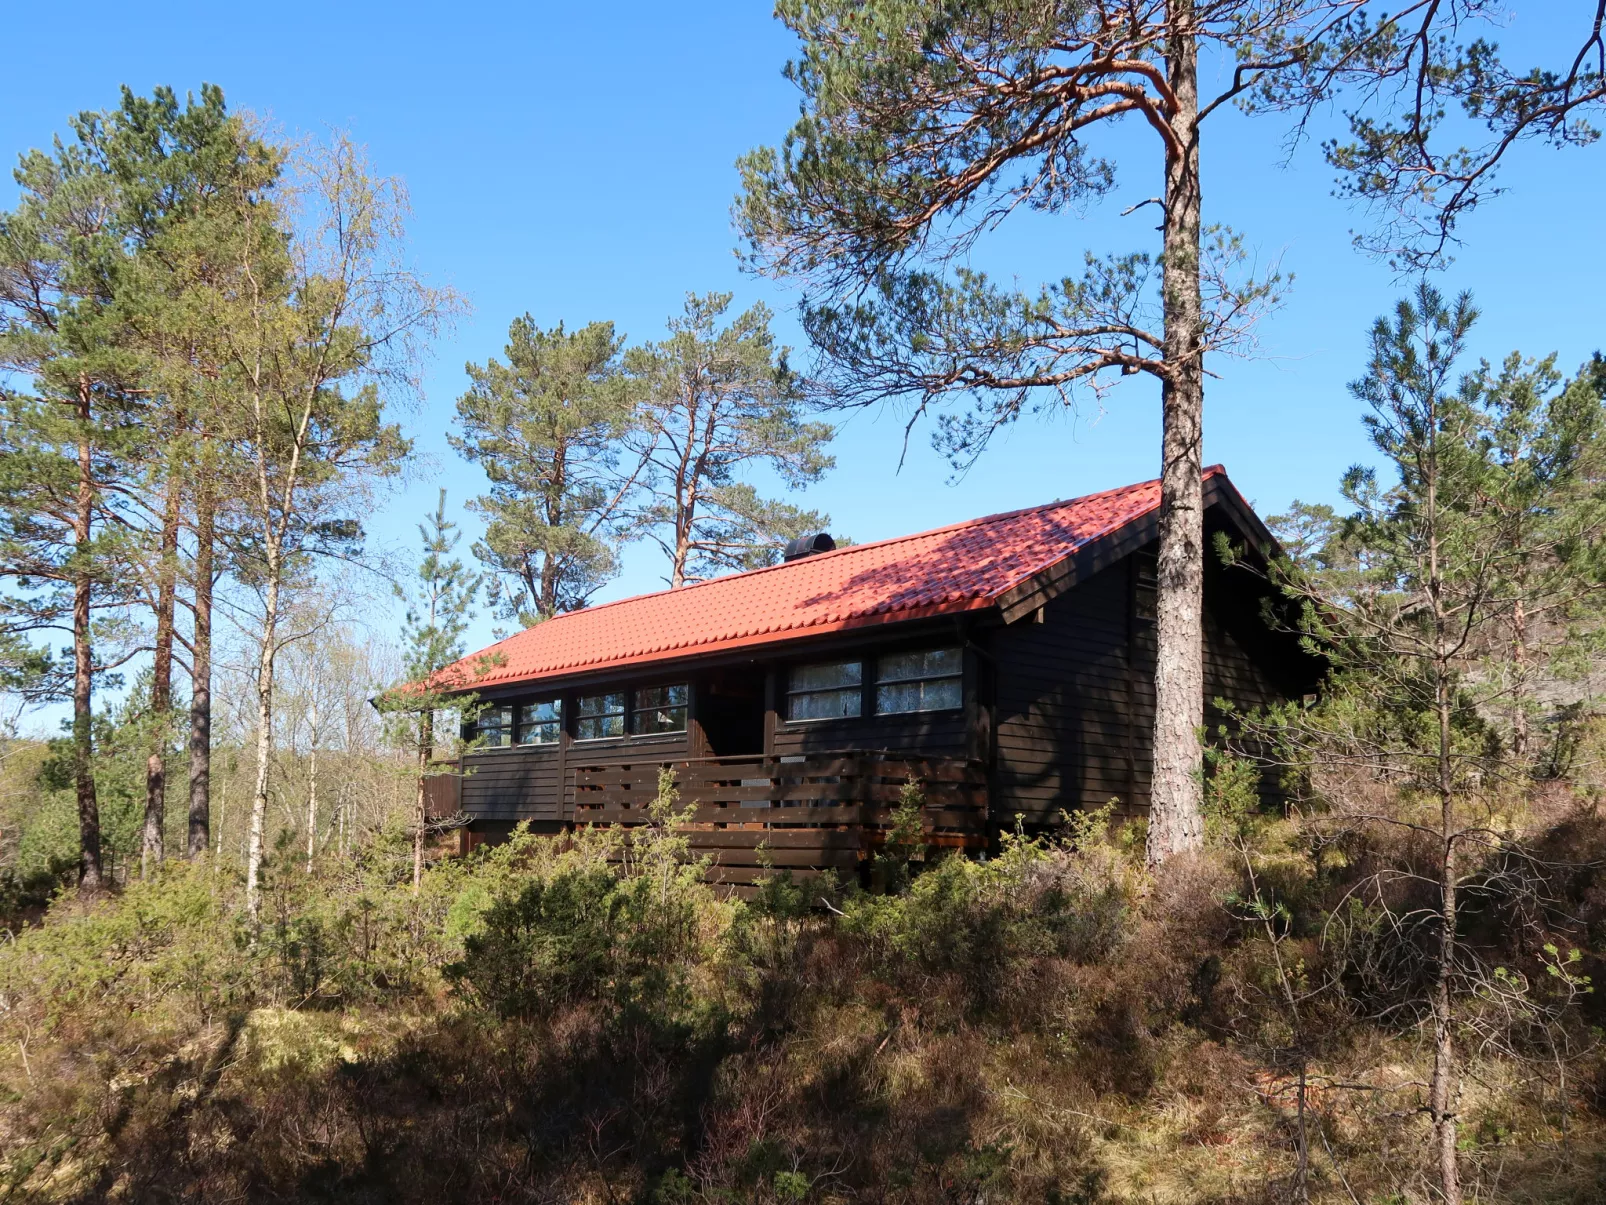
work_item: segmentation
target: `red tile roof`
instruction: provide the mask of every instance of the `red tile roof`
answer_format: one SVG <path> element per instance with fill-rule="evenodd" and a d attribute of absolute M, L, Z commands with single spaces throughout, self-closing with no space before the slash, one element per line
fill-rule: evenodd
<path fill-rule="evenodd" d="M 1079 547 L 1127 525 L 1159 506 L 1159 481 L 1150 481 L 1082 497 L 968 521 L 933 530 L 810 556 L 784 564 L 604 604 L 552 618 L 478 652 L 442 672 L 442 685 L 488 686 L 655 662 L 706 652 L 762 645 L 855 627 L 987 608 L 1016 586 L 1074 553 Z M 1207 477 L 1223 473 L 1221 466 L 1210 466 Z"/>

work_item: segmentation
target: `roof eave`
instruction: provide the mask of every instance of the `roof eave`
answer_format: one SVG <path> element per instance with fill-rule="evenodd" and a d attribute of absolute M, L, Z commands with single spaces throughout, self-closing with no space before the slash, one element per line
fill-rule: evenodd
<path fill-rule="evenodd" d="M 447 693 L 464 694 L 485 690 L 540 684 L 559 686 L 579 678 L 590 678 L 659 665 L 694 661 L 744 649 L 777 648 L 828 635 L 985 610 L 996 606 L 996 598 L 983 596 L 915 607 L 853 616 L 840 620 L 652 651 L 623 658 L 566 665 L 540 673 L 481 678 Z"/>

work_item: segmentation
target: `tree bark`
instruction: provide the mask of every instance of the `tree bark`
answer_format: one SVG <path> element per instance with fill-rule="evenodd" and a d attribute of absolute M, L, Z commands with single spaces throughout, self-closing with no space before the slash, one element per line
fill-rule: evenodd
<path fill-rule="evenodd" d="M 1514 603 L 1512 617 L 1512 663 L 1513 671 L 1512 694 L 1512 753 L 1519 766 L 1525 771 L 1529 769 L 1530 737 L 1528 708 L 1529 702 L 1529 682 L 1527 618 L 1523 598 L 1519 596 Z M 1519 578 L 1519 585 L 1527 584 Z"/>
<path fill-rule="evenodd" d="M 1430 1114 L 1433 1125 L 1441 1192 L 1445 1205 L 1462 1205 L 1463 1196 L 1459 1180 L 1458 1155 L 1457 1076 L 1455 1066 L 1454 1017 L 1451 993 L 1451 978 L 1454 955 L 1457 897 L 1453 837 L 1445 841 L 1441 868 L 1441 934 L 1437 973 L 1433 989 L 1434 1058 L 1430 1090 Z"/>
<path fill-rule="evenodd" d="M 1168 50 L 1168 78 L 1175 102 L 1169 125 L 1176 138 L 1167 153 L 1162 284 L 1166 375 L 1162 383 L 1163 425 L 1157 604 L 1156 708 L 1153 747 L 1153 778 L 1146 852 L 1151 865 L 1202 843 L 1202 755 L 1198 735 L 1203 725 L 1203 489 L 1202 485 L 1203 327 L 1200 275 L 1201 198 L 1198 133 L 1197 55 L 1191 0 L 1176 0 L 1171 7 L 1172 42 Z"/>
<path fill-rule="evenodd" d="M 277 551 L 270 543 L 268 554 L 267 590 L 259 652 L 256 689 L 257 705 L 256 769 L 248 836 L 246 897 L 248 914 L 254 931 L 260 920 L 260 881 L 264 850 L 264 831 L 268 800 L 269 775 L 271 762 L 277 615 L 280 591 L 280 566 Z"/>
<path fill-rule="evenodd" d="M 210 830 L 211 711 L 211 672 L 213 568 L 215 534 L 215 502 L 208 483 L 198 482 L 195 502 L 196 514 L 196 555 L 194 569 L 194 621 L 190 709 L 188 851 L 192 858 L 208 850 Z"/>
<path fill-rule="evenodd" d="M 309 769 L 309 791 L 307 829 L 306 872 L 311 875 L 316 849 L 318 770 L 319 719 L 315 689 L 310 702 Z"/>
<path fill-rule="evenodd" d="M 146 775 L 146 799 L 142 840 L 141 875 L 145 878 L 165 857 L 166 758 L 171 718 L 171 692 L 176 596 L 176 563 L 181 500 L 178 473 L 169 472 L 158 549 L 158 584 L 151 706 L 152 732 Z"/>
<path fill-rule="evenodd" d="M 412 887 L 415 895 L 420 891 L 422 882 L 424 839 L 427 821 L 426 794 L 425 781 L 433 751 L 434 710 L 426 710 L 420 713 L 418 743 L 418 777 L 415 807 L 414 830 L 414 858 Z"/>
<path fill-rule="evenodd" d="M 1434 1056 L 1429 1103 L 1443 1205 L 1462 1205 L 1457 1152 L 1458 1127 L 1452 986 L 1456 953 L 1457 899 L 1452 712 L 1454 686 L 1452 649 L 1455 641 L 1445 603 L 1437 491 L 1437 402 L 1430 407 L 1428 454 L 1424 468 L 1428 602 L 1434 622 L 1434 678 L 1437 727 L 1436 785 L 1440 804 L 1440 835 L 1439 876 L 1441 927 L 1430 1006 L 1434 1024 Z"/>
<path fill-rule="evenodd" d="M 78 485 L 74 526 L 75 552 L 73 623 L 74 675 L 73 696 L 73 736 L 76 797 L 80 832 L 79 886 L 87 892 L 97 891 L 102 883 L 102 857 L 98 803 L 93 768 L 92 688 L 93 676 L 93 654 L 91 624 L 92 587 L 91 547 L 94 489 L 90 424 L 92 415 L 90 385 L 86 377 L 80 377 L 77 410 L 78 424 Z"/>

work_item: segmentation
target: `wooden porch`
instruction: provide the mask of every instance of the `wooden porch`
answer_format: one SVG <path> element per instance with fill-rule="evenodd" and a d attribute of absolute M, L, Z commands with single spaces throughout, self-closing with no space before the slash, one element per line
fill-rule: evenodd
<path fill-rule="evenodd" d="M 800 755 L 691 758 L 581 758 L 572 749 L 563 771 L 563 825 L 634 825 L 646 822 L 663 766 L 673 770 L 681 810 L 694 807 L 686 832 L 694 854 L 712 858 L 708 881 L 742 891 L 765 873 L 765 864 L 804 879 L 832 870 L 844 878 L 855 877 L 885 838 L 903 786 L 911 777 L 920 783 L 925 798 L 924 827 L 928 845 L 951 848 L 982 848 L 987 841 L 988 793 L 985 767 L 969 760 L 859 751 Z M 444 775 L 432 782 L 430 812 L 455 811 L 460 777 Z"/>

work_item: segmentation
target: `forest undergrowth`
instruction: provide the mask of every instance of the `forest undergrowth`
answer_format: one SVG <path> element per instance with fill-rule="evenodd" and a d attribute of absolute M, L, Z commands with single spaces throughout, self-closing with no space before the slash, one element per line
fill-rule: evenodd
<path fill-rule="evenodd" d="M 1209 850 L 1148 872 L 1139 833 L 1096 811 L 1044 835 L 1006 835 L 992 858 L 939 857 L 922 846 L 911 807 L 874 865 L 874 889 L 775 873 L 749 902 L 723 898 L 689 857 L 670 794 L 649 829 L 515 839 L 431 866 L 413 893 L 410 842 L 402 830 L 308 871 L 288 848 L 270 862 L 259 929 L 251 928 L 237 865 L 202 857 L 90 900 L 63 891 L 43 919 L 0 940 L 0 1201 L 1057 1202 L 1414 1202 L 1434 1199 L 1425 1097 L 1432 1032 L 1412 976 L 1412 880 L 1400 875 L 1384 897 L 1358 890 L 1381 866 L 1410 867 L 1411 839 L 1234 806 L 1232 768 L 1217 768 Z M 1465 919 L 1491 979 L 1462 1004 L 1461 1147 L 1469 1198 L 1481 1201 L 1598 1202 L 1606 1169 L 1606 1068 L 1596 1043 L 1601 1011 L 1589 984 L 1606 908 L 1606 820 L 1589 801 L 1558 791 L 1520 816 L 1530 849 L 1567 849 L 1536 910 L 1502 899 L 1494 864 Z M 1514 1010 L 1501 984 L 1531 1005 Z"/>

